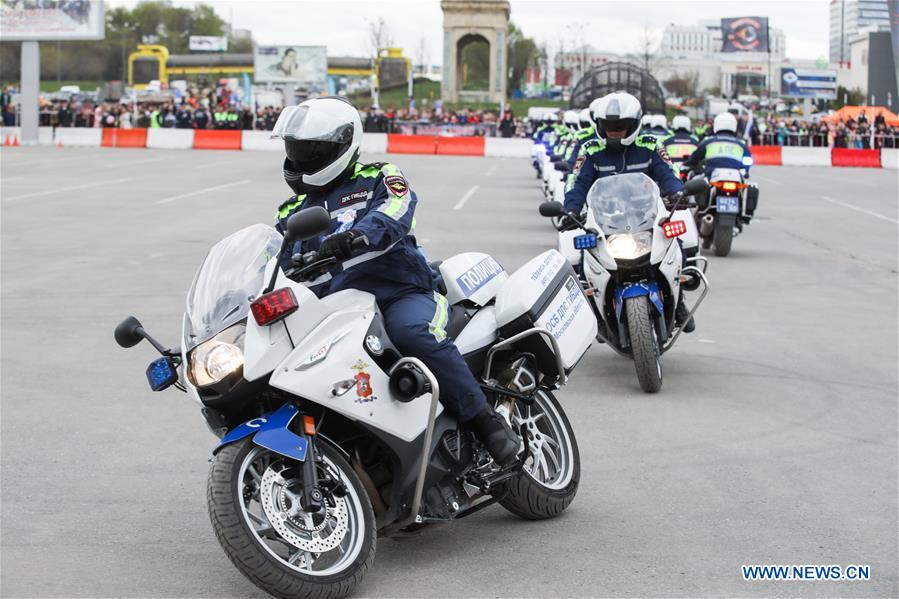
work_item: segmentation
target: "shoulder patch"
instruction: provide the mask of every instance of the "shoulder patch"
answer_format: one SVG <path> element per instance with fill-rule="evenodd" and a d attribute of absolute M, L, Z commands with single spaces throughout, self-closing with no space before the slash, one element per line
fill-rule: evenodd
<path fill-rule="evenodd" d="M 408 192 L 408 186 L 404 177 L 400 174 L 390 175 L 385 177 L 384 182 L 388 189 L 397 197 L 404 197 Z"/>
<path fill-rule="evenodd" d="M 663 160 L 667 163 L 671 164 L 671 159 L 668 153 L 664 144 L 658 144 L 657 152 Z"/>

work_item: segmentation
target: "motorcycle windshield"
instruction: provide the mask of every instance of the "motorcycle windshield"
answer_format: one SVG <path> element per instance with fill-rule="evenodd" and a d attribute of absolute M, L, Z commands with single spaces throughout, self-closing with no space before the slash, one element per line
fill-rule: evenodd
<path fill-rule="evenodd" d="M 643 173 L 633 173 L 600 178 L 593 185 L 587 194 L 587 202 L 600 229 L 607 235 L 638 232 L 651 229 L 656 219 L 660 194 L 659 189 L 655 182 Z"/>
<path fill-rule="evenodd" d="M 189 350 L 246 317 L 249 311 L 250 300 L 256 296 L 263 287 L 265 268 L 270 259 L 278 254 L 283 238 L 272 226 L 257 224 L 241 230 L 218 242 L 208 253 L 194 279 L 187 296 L 185 340 Z"/>

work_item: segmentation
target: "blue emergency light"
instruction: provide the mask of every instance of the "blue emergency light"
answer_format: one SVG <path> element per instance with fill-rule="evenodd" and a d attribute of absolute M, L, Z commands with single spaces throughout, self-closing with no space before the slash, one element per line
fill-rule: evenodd
<path fill-rule="evenodd" d="M 573 238 L 575 250 L 579 250 L 594 249 L 597 245 L 597 234 L 592 233 L 581 235 Z"/>
<path fill-rule="evenodd" d="M 178 374 L 171 358 L 167 357 L 162 357 L 150 363 L 147 369 L 146 373 L 149 384 L 153 391 L 160 391 L 165 389 L 175 383 L 178 379 Z"/>

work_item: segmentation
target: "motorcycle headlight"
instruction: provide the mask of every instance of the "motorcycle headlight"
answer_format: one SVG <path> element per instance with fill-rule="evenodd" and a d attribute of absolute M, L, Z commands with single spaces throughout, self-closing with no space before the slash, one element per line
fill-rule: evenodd
<path fill-rule="evenodd" d="M 630 234 L 621 234 L 613 235 L 608 238 L 608 245 L 611 255 L 617 260 L 634 260 L 646 254 L 651 250 L 652 244 L 652 234 L 646 231 Z"/>
<path fill-rule="evenodd" d="M 242 323 L 225 330 L 193 349 L 188 356 L 188 374 L 191 381 L 196 387 L 203 387 L 215 384 L 227 378 L 241 374 L 244 363 L 243 346 L 246 329 L 246 325 Z"/>

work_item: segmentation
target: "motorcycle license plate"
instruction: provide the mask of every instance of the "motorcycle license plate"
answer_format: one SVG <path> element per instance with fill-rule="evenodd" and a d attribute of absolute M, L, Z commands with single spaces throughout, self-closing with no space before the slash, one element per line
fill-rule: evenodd
<path fill-rule="evenodd" d="M 739 202 L 739 198 L 735 196 L 718 196 L 716 199 L 718 213 L 732 214 L 736 214 L 740 212 Z"/>

